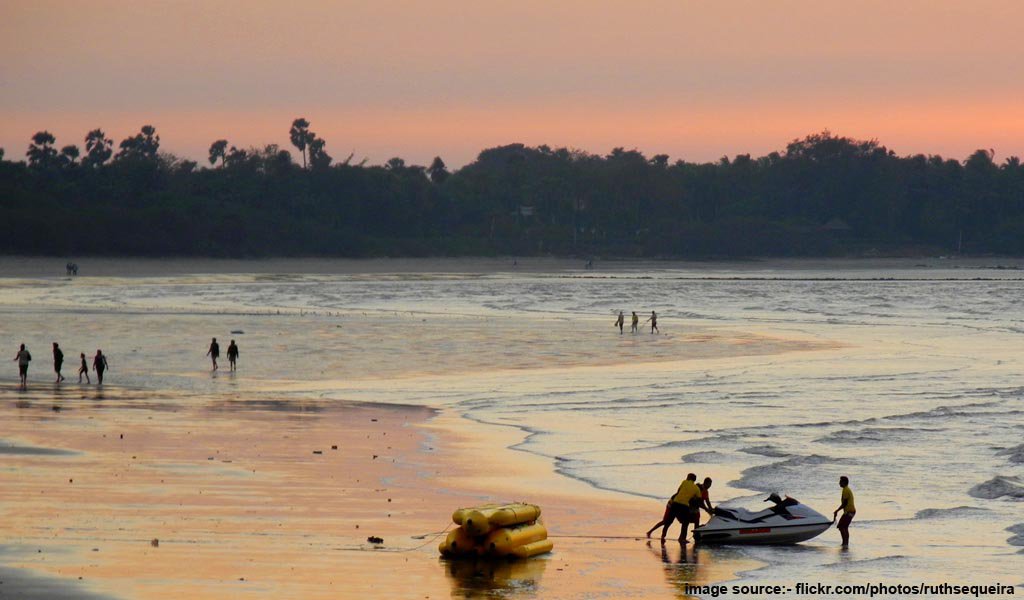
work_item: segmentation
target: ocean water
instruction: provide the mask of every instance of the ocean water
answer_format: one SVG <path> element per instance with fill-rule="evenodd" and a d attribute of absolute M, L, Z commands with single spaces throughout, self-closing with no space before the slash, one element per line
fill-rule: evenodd
<path fill-rule="evenodd" d="M 0 263 L 0 335 L 13 357 L 18 341 L 29 343 L 42 379 L 50 340 L 59 335 L 72 374 L 78 352 L 102 347 L 111 362 L 110 383 L 141 390 L 174 390 L 178 395 L 222 393 L 245 399 L 249 390 L 308 397 L 311 401 L 358 400 L 425 404 L 453 410 L 480 422 L 519 428 L 527 435 L 515 449 L 548 457 L 558 472 L 600 488 L 664 501 L 689 470 L 714 479 L 712 502 L 754 508 L 772 491 L 791 495 L 827 515 L 839 504 L 838 476 L 849 475 L 858 501 L 850 550 L 840 551 L 834 529 L 801 546 L 706 550 L 722 560 L 755 558 L 764 566 L 739 574 L 743 583 L 1024 584 L 1024 305 L 1024 271 L 1011 261 L 930 261 L 704 264 L 609 264 L 585 271 L 567 263 L 424 261 L 412 268 L 350 269 L 327 263 L 243 263 L 226 268 L 200 262 L 163 270 L 159 264 L 112 260 L 94 266 L 98 275 L 69 279 L 34 265 Z M 203 354 L 212 336 L 239 341 L 245 377 L 209 376 Z M 660 334 L 628 332 L 629 311 L 645 319 L 658 310 Z M 611 325 L 618 310 L 626 310 L 628 328 L 623 336 Z M 654 502 L 650 523 L 636 523 L 638 534 L 661 517 Z"/>

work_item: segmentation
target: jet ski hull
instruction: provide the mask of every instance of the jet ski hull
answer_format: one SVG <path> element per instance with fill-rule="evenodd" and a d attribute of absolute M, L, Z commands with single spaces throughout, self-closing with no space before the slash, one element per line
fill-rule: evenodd
<path fill-rule="evenodd" d="M 745 524 L 733 527 L 710 527 L 706 526 L 699 528 L 694 531 L 695 542 L 702 544 L 766 544 L 783 545 L 799 543 L 814 538 L 829 528 L 831 522 L 824 523 L 792 525 L 780 525 L 774 526 L 759 524 Z"/>
<path fill-rule="evenodd" d="M 821 514 L 791 498 L 783 500 L 774 495 L 769 500 L 776 500 L 776 506 L 756 513 L 741 508 L 731 509 L 716 509 L 715 514 L 706 524 L 694 530 L 695 541 L 702 544 L 794 544 L 814 538 L 829 528 L 833 522 Z"/>

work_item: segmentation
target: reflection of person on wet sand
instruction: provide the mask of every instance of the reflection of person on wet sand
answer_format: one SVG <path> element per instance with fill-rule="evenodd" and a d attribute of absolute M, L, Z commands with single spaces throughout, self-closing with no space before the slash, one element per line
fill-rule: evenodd
<path fill-rule="evenodd" d="M 217 359 L 219 358 L 219 345 L 216 338 L 212 338 L 212 342 L 206 355 L 211 357 L 212 363 L 212 370 L 215 371 L 218 369 Z"/>
<path fill-rule="evenodd" d="M 620 329 L 620 335 L 623 334 L 624 322 L 624 315 L 623 311 L 619 311 L 618 316 L 614 324 L 616 326 Z"/>
<path fill-rule="evenodd" d="M 661 544 L 659 549 L 654 548 L 652 542 L 648 541 L 647 546 L 652 553 L 659 558 L 664 568 L 665 575 L 669 584 L 680 592 L 685 597 L 693 597 L 693 593 L 690 588 L 700 580 L 700 572 L 699 560 L 701 551 L 694 547 L 686 546 L 680 546 L 678 558 L 674 559 L 673 554 L 666 545 Z"/>

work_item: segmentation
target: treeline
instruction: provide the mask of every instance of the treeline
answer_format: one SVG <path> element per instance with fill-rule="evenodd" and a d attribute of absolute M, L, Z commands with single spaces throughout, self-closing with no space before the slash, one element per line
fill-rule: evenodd
<path fill-rule="evenodd" d="M 279 146 L 239 149 L 225 140 L 214 140 L 205 166 L 160 151 L 160 135 L 149 125 L 116 146 L 99 128 L 86 134 L 83 151 L 74 144 L 60 147 L 47 131 L 33 136 L 24 161 L 0 160 L 0 252 L 7 254 L 79 255 L 328 256 L 545 254 L 660 257 L 817 256 L 844 254 L 991 253 L 1024 254 L 1024 170 L 1016 156 L 997 164 L 991 151 L 980 150 L 962 161 L 926 155 L 899 156 L 875 141 L 858 141 L 824 132 L 793 141 L 782 151 L 755 158 L 745 154 L 702 165 L 617 148 L 605 157 L 571 149 L 515 144 L 484 150 L 473 163 L 451 173 L 439 157 L 424 168 L 395 158 L 380 166 L 334 160 L 306 120 L 296 119 L 290 130 L 291 143 L 301 160 Z"/>

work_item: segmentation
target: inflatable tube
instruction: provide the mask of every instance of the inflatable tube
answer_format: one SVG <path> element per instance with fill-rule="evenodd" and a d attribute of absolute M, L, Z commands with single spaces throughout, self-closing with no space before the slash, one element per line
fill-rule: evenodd
<path fill-rule="evenodd" d="M 489 509 L 495 509 L 500 507 L 500 505 L 494 504 L 485 504 L 477 507 L 461 508 L 454 511 L 452 515 L 452 521 L 458 525 L 462 525 L 464 522 L 466 514 L 473 511 L 481 511 Z"/>
<path fill-rule="evenodd" d="M 544 525 L 539 523 L 521 524 L 509 527 L 501 527 L 491 532 L 480 546 L 481 550 L 495 555 L 504 556 L 512 553 L 515 548 L 542 540 L 547 539 L 547 531 Z"/>
<path fill-rule="evenodd" d="M 553 542 L 548 539 L 543 539 L 516 547 L 512 550 L 511 554 L 518 558 L 526 558 L 549 552 L 553 549 Z"/>
<path fill-rule="evenodd" d="M 439 551 L 444 555 L 475 555 L 479 553 L 480 547 L 474 537 L 465 531 L 462 527 L 458 527 L 449 533 L 445 541 L 439 545 Z"/>
<path fill-rule="evenodd" d="M 498 527 L 505 527 L 535 521 L 540 515 L 541 511 L 539 507 L 535 505 L 522 503 L 513 503 L 504 505 L 485 505 L 480 507 L 460 509 L 453 513 L 453 521 L 462 526 L 465 530 L 473 535 L 483 535 Z"/>

